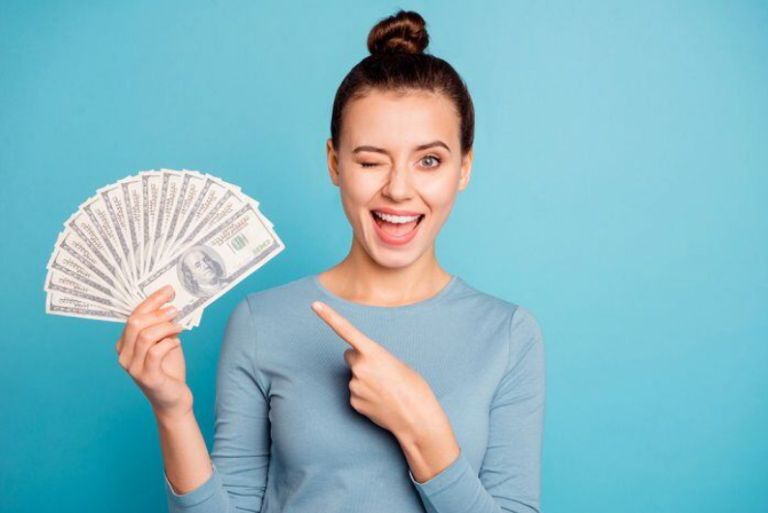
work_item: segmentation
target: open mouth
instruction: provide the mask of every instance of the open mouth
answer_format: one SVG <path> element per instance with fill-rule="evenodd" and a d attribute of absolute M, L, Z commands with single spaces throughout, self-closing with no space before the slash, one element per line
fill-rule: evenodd
<path fill-rule="evenodd" d="M 371 210 L 371 214 L 378 227 L 387 234 L 396 237 L 404 237 L 415 229 L 424 218 L 424 213 L 417 216 L 395 216 Z"/>

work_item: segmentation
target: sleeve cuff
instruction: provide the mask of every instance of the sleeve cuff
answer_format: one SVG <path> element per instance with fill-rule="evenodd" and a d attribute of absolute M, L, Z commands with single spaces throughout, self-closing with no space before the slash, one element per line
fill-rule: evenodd
<path fill-rule="evenodd" d="M 420 494 L 424 497 L 431 497 L 450 487 L 462 478 L 465 473 L 472 471 L 462 449 L 459 455 L 451 464 L 429 480 L 423 483 L 418 483 L 409 468 L 408 472 L 411 482 L 415 485 Z"/>
<path fill-rule="evenodd" d="M 185 494 L 179 494 L 175 492 L 167 477 L 165 470 L 163 471 L 168 499 L 173 505 L 187 507 L 197 505 L 211 498 L 222 485 L 220 478 L 220 474 L 216 468 L 215 464 L 211 461 L 212 467 L 212 474 L 207 481 L 206 481 L 197 488 Z"/>

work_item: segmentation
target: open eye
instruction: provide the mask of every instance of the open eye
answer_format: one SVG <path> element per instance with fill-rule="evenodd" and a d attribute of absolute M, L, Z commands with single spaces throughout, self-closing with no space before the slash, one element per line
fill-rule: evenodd
<path fill-rule="evenodd" d="M 434 155 L 427 155 L 421 159 L 421 163 L 422 162 L 426 160 L 434 161 L 437 162 L 433 165 L 428 165 L 424 167 L 431 168 L 436 168 L 440 166 L 441 160 L 440 158 Z"/>

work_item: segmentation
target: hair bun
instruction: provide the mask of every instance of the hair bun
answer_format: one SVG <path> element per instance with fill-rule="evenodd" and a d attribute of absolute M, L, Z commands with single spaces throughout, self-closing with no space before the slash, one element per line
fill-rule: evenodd
<path fill-rule="evenodd" d="M 367 45 L 371 55 L 387 53 L 403 53 L 416 54 L 423 53 L 430 41 L 426 29 L 426 22 L 417 12 L 400 10 L 396 14 L 383 19 L 376 24 L 369 33 Z"/>

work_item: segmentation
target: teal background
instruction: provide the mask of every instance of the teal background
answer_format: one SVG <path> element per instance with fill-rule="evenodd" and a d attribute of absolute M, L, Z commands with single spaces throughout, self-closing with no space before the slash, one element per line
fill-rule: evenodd
<path fill-rule="evenodd" d="M 144 169 L 185 167 L 219 175 L 259 200 L 288 249 L 205 311 L 201 327 L 183 337 L 199 422 L 211 447 L 215 372 L 224 322 L 242 296 L 329 268 L 345 256 L 352 234 L 326 169 L 325 146 L 335 91 L 347 71 L 367 54 L 364 42 L 373 23 L 401 7 L 415 9 L 427 19 L 432 52 L 452 63 L 468 83 L 477 111 L 474 175 L 437 242 L 440 263 L 478 288 L 527 307 L 538 317 L 546 338 L 548 392 L 544 450 L 542 510 L 548 513 L 766 512 L 768 497 L 768 141 L 768 3 L 743 1 L 549 2 L 391 2 L 93 1 L 52 2 L 5 0 L 0 6 L 0 218 L 2 222 L 2 357 L 0 361 L 0 510 L 4 512 L 152 512 L 165 510 L 161 454 L 149 403 L 117 363 L 114 345 L 121 325 L 45 315 L 43 285 L 47 260 L 64 221 L 97 188 Z"/>

